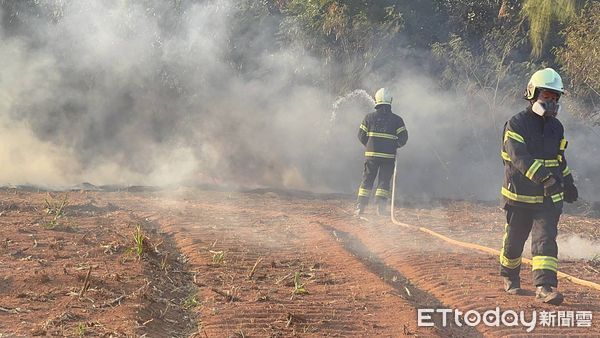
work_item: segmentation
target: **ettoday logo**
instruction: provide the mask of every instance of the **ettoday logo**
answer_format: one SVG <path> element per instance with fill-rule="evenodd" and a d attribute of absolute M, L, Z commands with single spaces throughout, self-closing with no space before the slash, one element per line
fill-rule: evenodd
<path fill-rule="evenodd" d="M 441 317 L 442 326 L 445 327 L 449 324 L 449 320 L 454 320 L 454 324 L 459 327 L 464 325 L 472 327 L 482 324 L 487 326 L 506 327 L 513 327 L 520 326 L 525 327 L 527 332 L 533 331 L 537 325 L 549 327 L 592 327 L 592 311 L 540 311 L 539 313 L 535 310 L 526 315 L 524 311 L 517 312 L 513 310 L 502 311 L 498 306 L 494 309 L 488 310 L 482 313 L 475 310 L 471 310 L 464 312 L 457 309 L 440 308 L 438 309 L 418 309 L 417 320 L 418 326 L 426 327 L 435 325 L 433 317 L 437 315 Z"/>

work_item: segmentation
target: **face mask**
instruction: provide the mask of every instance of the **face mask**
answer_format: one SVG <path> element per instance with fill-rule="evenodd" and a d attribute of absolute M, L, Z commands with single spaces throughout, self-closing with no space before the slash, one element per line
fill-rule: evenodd
<path fill-rule="evenodd" d="M 549 116 L 553 117 L 557 116 L 560 111 L 561 106 L 557 103 L 553 101 L 549 101 L 545 102 L 541 101 L 537 101 L 533 104 L 532 109 L 532 111 L 537 114 L 541 116 Z"/>

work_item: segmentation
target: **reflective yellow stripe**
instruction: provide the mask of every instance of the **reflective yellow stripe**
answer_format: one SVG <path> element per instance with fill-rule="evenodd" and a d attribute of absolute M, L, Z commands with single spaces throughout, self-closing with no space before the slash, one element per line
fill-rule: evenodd
<path fill-rule="evenodd" d="M 569 175 L 570 174 L 571 174 L 570 168 L 567 165 L 563 171 L 562 170 L 563 177 L 565 177 Z"/>
<path fill-rule="evenodd" d="M 502 187 L 501 194 L 511 200 L 519 202 L 528 203 L 543 203 L 543 196 L 533 196 L 519 195 L 510 191 L 504 187 Z"/>
<path fill-rule="evenodd" d="M 558 269 L 558 259 L 554 257 L 548 256 L 533 256 L 532 259 L 532 270 L 550 270 L 556 272 Z"/>
<path fill-rule="evenodd" d="M 552 160 L 536 159 L 534 160 L 537 161 L 541 163 L 546 167 L 556 167 L 560 165 L 558 160 L 550 159 Z M 509 156 L 507 152 L 502 151 L 501 153 L 501 157 L 506 161 L 511 162 L 510 156 Z"/>
<path fill-rule="evenodd" d="M 517 133 L 509 130 L 506 130 L 505 137 L 504 136 L 504 141 L 505 143 L 508 138 L 511 138 L 521 143 L 525 143 L 525 141 L 523 137 Z"/>
<path fill-rule="evenodd" d="M 562 162 L 563 158 L 563 156 L 559 154 L 558 156 L 557 154 L 557 160 L 560 162 Z"/>
<path fill-rule="evenodd" d="M 565 138 L 561 139 L 559 149 L 561 150 L 565 150 L 567 148 L 568 142 Z"/>
<path fill-rule="evenodd" d="M 516 258 L 514 259 L 510 259 L 504 256 L 504 254 L 501 254 L 500 257 L 500 261 L 501 265 L 510 269 L 514 269 L 521 265 L 521 257 Z"/>
<path fill-rule="evenodd" d="M 533 177 L 538 170 L 542 165 L 541 161 L 540 161 L 536 159 L 529 168 L 525 174 L 525 176 L 531 180 L 533 179 Z"/>
<path fill-rule="evenodd" d="M 375 196 L 382 197 L 390 198 L 390 192 L 384 189 L 378 188 L 375 193 Z"/>
<path fill-rule="evenodd" d="M 365 156 L 370 157 L 390 158 L 393 159 L 395 158 L 395 154 L 382 153 L 376 152 L 365 152 Z"/>
<path fill-rule="evenodd" d="M 364 197 L 368 197 L 370 194 L 371 190 L 369 189 L 367 189 L 359 188 L 358 196 Z"/>
<path fill-rule="evenodd" d="M 367 135 L 370 137 L 375 137 L 391 139 L 396 140 L 399 138 L 395 135 L 383 133 L 372 132 L 368 132 Z"/>
<path fill-rule="evenodd" d="M 406 127 L 401 127 L 396 130 L 396 134 L 400 134 L 402 132 L 406 131 Z"/>
<path fill-rule="evenodd" d="M 505 255 L 505 245 L 507 240 L 509 224 L 506 224 L 503 238 L 502 247 L 501 251 L 499 256 L 501 265 L 510 269 L 514 269 L 521 265 L 521 256 L 513 259 L 507 258 Z"/>
<path fill-rule="evenodd" d="M 557 202 L 562 201 L 564 197 L 564 194 L 563 193 L 559 193 L 559 194 L 552 195 L 551 197 L 552 201 L 556 203 Z"/>
<path fill-rule="evenodd" d="M 532 268 L 532 270 L 550 270 L 556 272 L 558 268 L 553 265 L 543 265 L 539 264 L 541 265 L 536 266 L 536 268 Z"/>
<path fill-rule="evenodd" d="M 361 124 L 360 126 L 360 130 L 361 129 L 366 132 L 368 131 L 367 127 L 363 124 Z"/>
<path fill-rule="evenodd" d="M 510 191 L 504 187 L 501 188 L 501 194 L 509 199 L 514 201 L 533 204 L 538 203 L 543 203 L 544 196 L 533 196 L 521 195 L 514 193 Z M 556 203 L 564 199 L 564 194 L 560 193 L 551 196 L 552 201 Z"/>

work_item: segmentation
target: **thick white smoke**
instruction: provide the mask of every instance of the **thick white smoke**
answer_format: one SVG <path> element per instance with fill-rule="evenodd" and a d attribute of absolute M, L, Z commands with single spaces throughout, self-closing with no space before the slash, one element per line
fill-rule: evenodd
<path fill-rule="evenodd" d="M 64 186 L 82 183 L 163 185 L 206 182 L 247 186 L 266 185 L 314 190 L 353 192 L 359 185 L 362 167 L 362 148 L 356 137 L 359 123 L 372 108 L 364 97 L 355 96 L 337 103 L 335 120 L 330 119 L 336 97 L 329 92 L 325 61 L 310 56 L 298 46 L 285 46 L 274 40 L 279 21 L 245 19 L 233 1 L 102 1 L 44 1 L 3 2 L 0 12 L 0 184 L 32 184 L 46 186 Z M 409 71 L 418 67 L 396 57 L 385 68 L 398 70 L 393 77 L 375 68 L 361 87 L 371 93 L 381 86 L 391 87 L 395 95 L 393 110 L 404 118 L 409 132 L 408 145 L 399 151 L 398 192 L 406 198 L 453 198 L 498 199 L 503 167 L 499 156 L 501 124 L 523 107 L 498 106 L 494 115 L 481 99 L 449 93 L 437 87 L 437 80 Z M 567 152 L 584 198 L 594 199 L 600 186 L 594 175 L 599 162 L 591 155 L 599 143 L 589 127 L 568 125 L 567 136 L 572 141 Z"/>
<path fill-rule="evenodd" d="M 61 185 L 89 181 L 96 184 L 170 184 L 189 181 L 234 181 L 239 184 L 305 185 L 297 168 L 316 147 L 313 141 L 319 133 L 319 120 L 331 98 L 317 87 L 308 85 L 309 80 L 319 76 L 319 64 L 303 54 L 263 48 L 264 54 L 253 56 L 257 64 L 251 73 L 240 73 L 230 62 L 232 23 L 235 19 L 235 10 L 228 1 L 192 2 L 147 1 L 143 2 L 117 1 L 67 1 L 30 4 L 12 18 L 22 24 L 2 25 L 14 28 L 10 35 L 2 30 L 0 56 L 4 63 L 0 73 L 0 120 L 5 128 L 19 127 L 10 133 L 1 133 L 4 139 L 0 161 L 10 168 L 0 170 L 0 182 L 14 184 Z"/>
<path fill-rule="evenodd" d="M 557 239 L 559 250 L 559 258 L 582 259 L 591 260 L 600 258 L 600 241 L 587 239 L 576 235 L 569 235 L 567 236 L 559 236 Z"/>

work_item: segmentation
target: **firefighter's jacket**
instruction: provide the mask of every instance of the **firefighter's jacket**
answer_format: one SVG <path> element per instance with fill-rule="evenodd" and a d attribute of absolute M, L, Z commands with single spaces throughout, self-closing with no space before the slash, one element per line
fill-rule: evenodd
<path fill-rule="evenodd" d="M 408 138 L 408 134 L 403 120 L 400 116 L 393 114 L 389 105 L 381 105 L 377 107 L 375 112 L 367 114 L 360 126 L 358 133 L 358 137 L 361 143 L 366 146 L 365 156 L 369 158 L 383 158 L 394 159 L 396 154 L 396 150 L 406 144 Z"/>
<path fill-rule="evenodd" d="M 565 150 L 568 144 L 564 136 L 564 128 L 560 121 L 553 117 L 540 117 L 529 108 L 513 116 L 504 126 L 501 156 L 504 162 L 505 176 L 501 192 L 507 205 L 519 206 L 534 209 L 540 209 L 551 204 L 562 209 L 563 193 L 547 197 L 544 204 L 544 191 L 542 182 L 552 174 L 556 179 L 568 184 L 573 184 L 573 179 L 565 157 Z"/>

